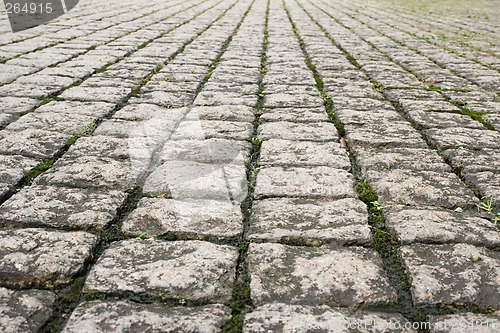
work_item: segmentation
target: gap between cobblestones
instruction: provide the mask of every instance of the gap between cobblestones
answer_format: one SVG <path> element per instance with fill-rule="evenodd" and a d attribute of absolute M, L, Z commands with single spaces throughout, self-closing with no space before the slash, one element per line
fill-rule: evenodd
<path fill-rule="evenodd" d="M 73 283 L 62 288 L 55 303 L 52 317 L 47 322 L 39 332 L 44 333 L 58 331 L 62 328 L 72 312 L 81 301 L 128 299 L 137 302 L 146 303 L 159 302 L 169 306 L 197 306 L 206 305 L 206 302 L 199 302 L 188 301 L 180 303 L 178 299 L 168 299 L 144 294 L 128 293 L 105 294 L 96 292 L 83 294 L 82 292 L 85 280 L 90 270 L 97 261 L 101 254 L 114 242 L 125 239 L 121 232 L 121 226 L 124 220 L 132 211 L 136 209 L 139 201 L 142 197 L 142 189 L 139 185 L 129 194 L 124 204 L 119 210 L 115 218 L 108 227 L 104 229 L 100 235 L 100 240 L 93 252 L 92 258 L 84 264 L 84 267 Z M 219 53 L 214 61 L 210 66 L 207 74 L 199 85 L 193 98 L 193 101 L 209 79 L 211 74 L 232 40 L 232 37 L 238 30 L 254 3 L 253 1 L 241 19 L 241 20 L 233 32 L 223 44 Z M 165 63 L 170 62 L 198 37 L 226 14 L 229 10 L 235 6 L 237 2 L 234 2 L 230 7 L 225 10 L 203 30 L 183 44 Z M 241 251 L 246 251 L 248 244 L 242 241 L 239 245 Z M 108 117 L 117 112 L 125 103 L 120 107 L 115 109 Z M 146 77 L 151 77 L 158 69 L 156 68 Z M 186 24 L 194 18 L 182 24 Z M 141 85 L 146 85 L 147 81 Z M 232 246 L 235 242 L 230 242 Z M 127 100 L 133 95 L 128 96 Z M 143 177 L 145 179 L 147 175 Z"/>
<path fill-rule="evenodd" d="M 258 171 L 260 170 L 258 162 L 261 150 L 262 140 L 258 135 L 258 128 L 260 124 L 260 117 L 263 113 L 264 97 L 264 87 L 263 80 L 267 72 L 268 21 L 269 23 L 270 0 L 267 0 L 261 56 L 260 72 L 257 95 L 259 100 L 254 108 L 253 134 L 251 139 L 252 147 L 249 160 L 246 164 L 248 191 L 247 197 L 241 204 L 241 209 L 243 217 L 243 230 L 239 244 L 239 254 L 237 262 L 235 281 L 232 294 L 232 298 L 227 304 L 231 310 L 231 319 L 226 323 L 222 329 L 222 333 L 239 333 L 243 331 L 244 317 L 245 314 L 254 309 L 254 305 L 251 299 L 250 278 L 247 259 L 250 241 L 248 239 L 248 232 L 250 225 L 250 220 L 254 198 L 254 193 Z"/>
<path fill-rule="evenodd" d="M 375 243 L 374 247 L 381 255 L 390 279 L 398 293 L 399 301 L 401 304 L 400 312 L 415 323 L 425 323 L 428 315 L 443 315 L 464 312 L 472 312 L 484 314 L 491 313 L 491 310 L 474 305 L 468 304 L 456 305 L 452 307 L 439 305 L 425 306 L 416 308 L 413 304 L 410 289 L 410 279 L 401 261 L 400 254 L 400 244 L 396 236 L 385 227 L 385 219 L 383 215 L 373 202 L 377 202 L 378 195 L 366 181 L 362 178 L 354 157 L 350 152 L 350 157 L 353 167 L 353 172 L 357 181 L 356 188 L 360 199 L 367 204 L 370 219 L 370 223 L 373 228 L 373 234 Z M 312 16 L 297 0 L 294 0 L 298 5 L 321 30 L 325 35 L 344 55 L 356 68 L 364 73 L 372 82 L 376 86 L 380 84 L 364 71 L 354 57 L 337 42 Z M 396 109 L 421 135 L 431 150 L 437 150 L 434 146 L 418 128 L 411 118 L 410 118 L 401 110 L 401 106 L 397 103 L 393 102 L 383 93 L 385 99 L 389 101 Z M 466 207 L 466 210 L 477 210 L 476 206 Z M 326 14 L 331 17 L 328 13 L 316 6 Z M 458 175 L 463 182 L 463 177 L 459 174 Z M 421 332 L 428 332 L 424 328 Z M 481 195 L 475 192 L 480 199 Z M 450 161 L 445 161 L 451 166 Z M 451 168 L 456 172 L 455 168 Z"/>
<path fill-rule="evenodd" d="M 369 216 L 369 222 L 374 240 L 373 248 L 378 252 L 381 257 L 390 282 L 396 291 L 398 296 L 398 304 L 395 306 L 390 305 L 382 306 L 369 306 L 370 310 L 392 312 L 397 311 L 414 323 L 422 323 L 426 321 L 427 316 L 425 312 L 414 307 L 410 290 L 410 279 L 404 268 L 399 256 L 399 250 L 400 246 L 396 236 L 389 231 L 385 226 L 385 219 L 375 203 L 378 202 L 378 196 L 371 186 L 365 180 L 361 178 L 361 173 L 352 152 L 346 147 L 349 154 L 351 165 L 351 171 L 355 178 L 355 189 L 358 195 L 358 198 L 366 204 Z M 323 98 L 328 114 L 338 130 L 340 141 L 345 133 L 344 124 L 336 118 L 332 99 L 323 89 L 323 80 L 318 72 L 307 51 L 303 40 L 293 21 L 293 20 L 283 0 L 287 15 L 305 58 L 308 68 L 313 72 L 316 83 L 316 87 Z M 332 38 L 327 33 L 319 23 L 296 1 L 299 6 L 322 31 L 335 46 L 340 49 L 349 61 L 359 69 L 360 67 L 356 60 Z M 427 332 L 423 328 L 421 332 Z"/>

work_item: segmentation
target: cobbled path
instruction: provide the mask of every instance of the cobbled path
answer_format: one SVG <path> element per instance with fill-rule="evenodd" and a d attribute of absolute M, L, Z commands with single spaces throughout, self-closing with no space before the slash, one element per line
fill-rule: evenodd
<path fill-rule="evenodd" d="M 4 10 L 0 18 L 0 331 L 5 332 L 427 332 L 500 332 L 500 73 L 499 41 L 500 21 L 493 10 L 489 18 L 454 14 L 445 15 L 372 0 L 199 0 L 177 1 L 83 0 L 73 11 L 43 26 L 12 34 Z"/>

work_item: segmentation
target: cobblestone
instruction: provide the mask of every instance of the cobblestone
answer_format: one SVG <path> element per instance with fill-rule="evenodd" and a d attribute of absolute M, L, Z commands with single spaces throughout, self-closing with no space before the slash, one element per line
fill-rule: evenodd
<path fill-rule="evenodd" d="M 5 10 L 0 13 L 0 331 L 11 332 L 310 332 L 497 332 L 489 323 L 498 320 L 499 302 L 500 124 L 498 32 L 500 12 L 493 2 L 452 1 L 441 7 L 434 1 L 334 0 L 228 0 L 148 1 L 147 5 L 129 0 L 65 0 L 69 13 L 40 26 L 12 33 Z"/>

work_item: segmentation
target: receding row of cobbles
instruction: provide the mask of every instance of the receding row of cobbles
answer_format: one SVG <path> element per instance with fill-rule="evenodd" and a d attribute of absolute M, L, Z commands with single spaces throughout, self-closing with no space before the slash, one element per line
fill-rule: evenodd
<path fill-rule="evenodd" d="M 453 332 L 457 326 L 494 332 L 498 331 L 500 242 L 498 205 L 499 197 L 498 57 L 488 49 L 457 53 L 456 45 L 415 34 L 420 24 L 432 21 L 420 15 L 411 21 L 407 12 L 397 12 L 380 3 L 350 3 L 303 0 L 210 0 L 202 1 L 143 4 L 111 2 L 98 14 L 92 1 L 85 2 L 63 20 L 17 34 L 0 34 L 0 112 L 0 329 L 13 332 L 204 332 L 369 332 Z M 481 24 L 452 22 L 449 34 L 463 27 L 476 34 Z"/>

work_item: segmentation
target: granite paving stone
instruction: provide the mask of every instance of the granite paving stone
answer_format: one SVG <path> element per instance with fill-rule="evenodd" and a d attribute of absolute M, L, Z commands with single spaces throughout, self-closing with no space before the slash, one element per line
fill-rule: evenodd
<path fill-rule="evenodd" d="M 348 171 L 322 166 L 309 168 L 293 167 L 266 167 L 259 171 L 255 194 L 255 198 L 280 197 L 295 197 L 316 198 L 325 197 L 335 199 L 339 199 L 349 197 L 356 197 L 354 190 L 354 178 Z"/>
<path fill-rule="evenodd" d="M 101 229 L 105 227 L 116 217 L 118 209 L 122 206 L 126 198 L 125 193 L 116 191 L 99 192 L 90 190 L 48 186 L 30 186 L 22 189 L 3 204 L 0 213 L 0 225 L 11 227 L 24 227 L 43 226 L 88 229 Z"/>
<path fill-rule="evenodd" d="M 305 141 L 296 141 L 276 139 L 269 139 L 262 143 L 260 154 L 259 164 L 263 166 L 299 166 L 303 167 L 310 166 L 327 166 L 338 169 L 350 170 L 351 166 L 347 151 L 338 144 L 332 142 L 324 143 Z"/>
<path fill-rule="evenodd" d="M 416 305 L 433 304 L 453 305 L 458 304 L 472 304 L 478 306 L 494 308 L 498 310 L 499 306 L 498 302 L 499 294 L 498 284 L 500 273 L 498 269 L 500 258 L 499 253 L 493 251 L 467 244 L 457 244 L 429 245 L 420 244 L 411 246 L 402 246 L 401 251 L 401 257 L 410 277 L 412 298 Z"/>
<path fill-rule="evenodd" d="M 297 198 L 271 198 L 254 202 L 250 221 L 249 240 L 255 240 L 273 242 L 287 241 L 292 242 L 300 242 L 313 245 L 324 242 L 329 243 L 366 245 L 371 243 L 372 239 L 369 226 L 366 205 L 354 198 L 341 199 L 333 201 Z"/>
<path fill-rule="evenodd" d="M 184 201 L 171 199 L 155 198 L 142 198 L 139 203 L 137 208 L 131 213 L 123 223 L 122 230 L 125 234 L 137 236 L 146 233 L 151 236 L 172 235 L 193 237 L 197 239 L 202 239 L 210 237 L 219 238 L 227 238 L 240 236 L 242 232 L 242 220 L 243 218 L 240 207 L 228 201 L 200 200 Z"/>
<path fill-rule="evenodd" d="M 61 332 L 68 333 L 86 333 L 91 326 L 94 333 L 123 332 L 134 333 L 138 331 L 155 333 L 166 332 L 175 332 L 196 333 L 201 332 L 212 333 L 219 332 L 230 315 L 230 309 L 220 304 L 192 308 L 182 307 L 166 307 L 156 304 L 137 304 L 132 302 L 122 301 L 110 302 L 92 301 L 80 304 L 75 310 Z"/>
<path fill-rule="evenodd" d="M 0 280 L 3 285 L 21 287 L 36 285 L 51 288 L 71 282 L 75 276 L 83 270 L 85 264 L 92 256 L 92 251 L 98 240 L 97 236 L 86 232 L 68 232 L 48 231 L 41 229 L 31 229 L 27 228 L 18 230 L 12 229 L 0 229 Z"/>
<path fill-rule="evenodd" d="M 309 332 L 313 330 L 330 333 L 355 333 L 370 332 L 377 333 L 388 332 L 388 328 L 392 332 L 416 332 L 405 318 L 399 314 L 370 312 L 362 312 L 352 313 L 341 308 L 334 308 L 324 305 L 313 306 L 297 305 L 289 305 L 281 303 L 274 303 L 258 307 L 252 312 L 245 316 L 243 331 L 248 333 L 269 332 Z M 399 323 L 402 326 L 397 329 L 395 323 Z"/>
<path fill-rule="evenodd" d="M 385 207 L 383 212 L 386 222 L 386 226 L 396 234 L 400 242 L 404 244 L 423 243 L 466 243 L 478 246 L 494 247 L 499 245 L 500 241 L 500 231 L 488 220 L 483 218 L 476 213 L 459 212 L 427 206 L 409 207 L 401 206 Z"/>
<path fill-rule="evenodd" d="M 94 291 L 103 293 L 124 292 L 143 293 L 162 297 L 204 302 L 225 302 L 231 298 L 231 291 L 235 273 L 236 262 L 238 255 L 236 248 L 199 241 L 186 241 L 166 242 L 154 240 L 131 239 L 113 243 L 101 256 L 87 277 L 83 291 L 88 292 Z"/>
<path fill-rule="evenodd" d="M 311 124 L 305 123 L 279 122 L 271 122 L 260 125 L 258 131 L 259 135 L 264 139 L 276 139 L 300 141 L 310 141 L 325 142 L 338 141 L 338 133 L 335 127 L 332 123 L 323 122 Z"/>
<path fill-rule="evenodd" d="M 339 248 L 332 248 L 325 246 L 319 248 L 299 247 L 268 243 L 261 244 L 251 244 L 249 250 L 249 267 L 251 278 L 250 287 L 252 300 L 257 305 L 280 302 L 288 304 L 350 306 L 358 304 L 387 304 L 396 301 L 396 294 L 390 285 L 378 254 L 372 250 L 359 247 Z"/>
<path fill-rule="evenodd" d="M 53 313 L 52 307 L 55 300 L 55 296 L 52 292 L 32 289 L 32 290 L 17 291 L 0 287 L 0 311 L 2 315 L 0 318 L 0 331 L 12 333 L 32 333 L 36 332 L 46 323 Z"/>

